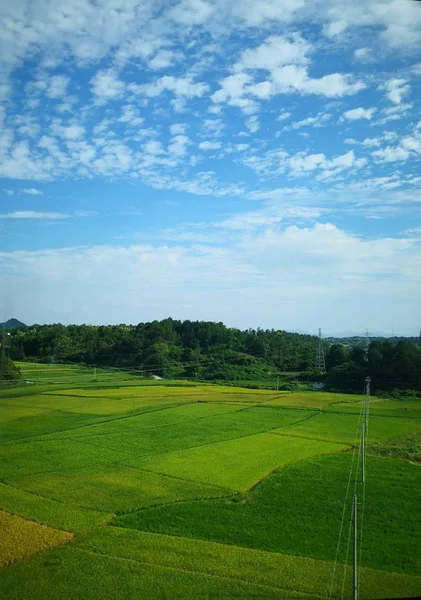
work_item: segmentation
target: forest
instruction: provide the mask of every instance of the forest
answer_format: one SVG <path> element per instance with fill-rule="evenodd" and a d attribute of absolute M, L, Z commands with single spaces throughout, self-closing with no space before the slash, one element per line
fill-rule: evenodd
<path fill-rule="evenodd" d="M 12 329 L 6 339 L 5 353 L 10 359 L 18 361 L 32 360 L 51 363 L 65 362 L 122 368 L 163 377 L 186 377 L 213 381 L 270 379 L 282 374 L 304 381 L 324 381 L 326 389 L 359 390 L 367 374 L 371 376 L 374 388 L 381 390 L 421 390 L 421 350 L 418 344 L 407 340 L 374 340 L 367 346 L 364 340 L 358 345 L 325 341 L 326 373 L 321 373 L 314 369 L 317 340 L 314 336 L 275 330 L 249 329 L 244 331 L 227 327 L 222 323 L 168 319 L 135 325 L 111 325 L 105 326 L 52 324 Z"/>

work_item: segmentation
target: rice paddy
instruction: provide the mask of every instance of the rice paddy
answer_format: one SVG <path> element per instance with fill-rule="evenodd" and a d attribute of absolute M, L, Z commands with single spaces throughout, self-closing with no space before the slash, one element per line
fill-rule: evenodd
<path fill-rule="evenodd" d="M 281 392 L 199 384 L 143 381 L 85 381 L 86 372 L 71 368 L 60 382 L 47 385 L 45 377 L 54 373 L 49 365 L 39 365 L 37 385 L 0 391 L 0 527 L 5 533 L 0 540 L 0 598 L 26 600 L 119 598 L 126 600 L 138 597 L 139 588 L 143 598 L 328 598 L 345 493 L 361 407 L 361 397 L 319 392 Z M 421 423 L 420 403 L 415 399 L 400 401 L 373 399 L 370 414 L 364 540 L 361 561 L 361 598 L 417 596 L 421 593 L 421 549 L 413 532 L 420 529 L 419 487 L 421 478 L 417 461 Z M 331 598 L 340 598 L 343 575 L 346 589 L 350 589 L 350 569 L 345 572 L 346 552 L 341 546 Z"/>

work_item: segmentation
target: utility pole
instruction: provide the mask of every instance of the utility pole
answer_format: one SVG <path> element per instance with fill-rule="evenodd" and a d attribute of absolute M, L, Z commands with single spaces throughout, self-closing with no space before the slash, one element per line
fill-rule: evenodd
<path fill-rule="evenodd" d="M 353 585 L 352 600 L 358 600 L 358 575 L 357 570 L 358 566 L 357 553 L 357 495 L 354 491 L 352 509 L 353 507 Z"/>
<path fill-rule="evenodd" d="M 371 379 L 368 375 L 365 379 L 365 404 L 364 408 L 365 426 L 365 434 L 367 435 L 368 431 L 368 427 L 369 407 L 370 393 Z"/>
<path fill-rule="evenodd" d="M 361 454 L 362 474 L 361 472 L 362 478 L 362 484 L 365 484 L 365 425 L 363 422 L 361 429 L 362 429 L 361 436 Z"/>
<path fill-rule="evenodd" d="M 279 376 L 278 374 L 277 379 L 276 390 L 279 391 Z"/>
<path fill-rule="evenodd" d="M 1 377 L 5 368 L 5 344 L 6 338 L 5 323 L 3 323 L 2 332 L 1 354 L 0 365 L 0 375 Z"/>
<path fill-rule="evenodd" d="M 93 378 L 95 382 L 96 380 L 96 373 L 97 369 L 95 365 L 94 367 L 94 371 Z"/>

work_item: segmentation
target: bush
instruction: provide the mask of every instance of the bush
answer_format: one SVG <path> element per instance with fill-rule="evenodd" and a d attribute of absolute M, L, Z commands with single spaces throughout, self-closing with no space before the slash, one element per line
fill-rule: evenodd
<path fill-rule="evenodd" d="M 0 380 L 15 380 L 21 378 L 21 371 L 10 358 L 4 355 L 1 355 L 0 360 Z"/>

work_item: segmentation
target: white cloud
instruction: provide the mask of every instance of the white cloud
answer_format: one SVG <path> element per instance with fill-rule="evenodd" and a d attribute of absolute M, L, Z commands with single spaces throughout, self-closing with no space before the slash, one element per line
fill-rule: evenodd
<path fill-rule="evenodd" d="M 60 219 L 66 219 L 71 217 L 71 215 L 63 213 L 55 212 L 48 212 L 26 211 L 15 211 L 15 212 L 3 214 L 0 214 L 0 220 L 9 219 L 39 219 L 43 220 Z"/>
<path fill-rule="evenodd" d="M 324 32 L 327 37 L 332 38 L 336 37 L 342 33 L 344 31 L 345 31 L 348 25 L 346 21 L 342 20 L 338 20 L 330 23 L 324 27 Z"/>
<path fill-rule="evenodd" d="M 152 83 L 139 86 L 139 90 L 149 97 L 156 97 L 165 91 L 169 91 L 178 96 L 185 98 L 201 97 L 208 89 L 208 84 L 201 82 L 195 83 L 189 78 L 182 77 L 178 78 L 166 75 Z"/>
<path fill-rule="evenodd" d="M 248 130 L 252 133 L 256 133 L 260 128 L 260 124 L 259 120 L 257 116 L 253 115 L 246 120 L 245 124 Z"/>
<path fill-rule="evenodd" d="M 238 73 L 227 77 L 220 81 L 221 87 L 210 97 L 214 103 L 223 103 L 225 102 L 232 106 L 236 106 L 242 109 L 247 114 L 254 113 L 257 109 L 257 105 L 255 101 L 244 97 L 246 85 L 253 81 L 251 76 L 245 73 Z"/>
<path fill-rule="evenodd" d="M 177 135 L 172 138 L 170 143 L 168 147 L 168 152 L 173 155 L 177 157 L 183 157 L 186 155 L 188 146 L 191 142 L 187 136 L 183 135 Z"/>
<path fill-rule="evenodd" d="M 421 227 L 417 227 L 415 228 L 411 228 L 404 231 L 404 234 L 411 236 L 415 236 L 417 237 L 421 235 Z"/>
<path fill-rule="evenodd" d="M 362 119 L 371 120 L 373 116 L 377 109 L 374 107 L 366 109 L 362 107 L 357 108 L 348 110 L 343 113 L 343 117 L 348 120 L 352 121 Z"/>
<path fill-rule="evenodd" d="M 273 79 L 274 93 L 283 93 L 287 94 L 296 93 L 320 95 L 331 98 L 333 98 L 356 94 L 367 86 L 362 82 L 353 80 L 352 76 L 347 74 L 334 73 L 317 78 L 312 78 L 308 76 L 307 68 L 289 65 L 275 70 L 272 75 Z"/>
<path fill-rule="evenodd" d="M 407 116 L 413 105 L 409 103 L 403 103 L 394 106 L 383 109 L 380 113 L 380 118 L 376 121 L 375 125 L 382 125 L 387 123 L 393 121 L 399 120 Z"/>
<path fill-rule="evenodd" d="M 183 123 L 174 123 L 169 128 L 171 135 L 175 136 L 176 135 L 185 133 L 187 128 L 187 124 Z"/>
<path fill-rule="evenodd" d="M 121 96 L 125 90 L 125 85 L 123 81 L 119 79 L 117 71 L 113 69 L 106 69 L 97 72 L 91 80 L 91 92 L 95 97 L 95 101 L 99 104 L 104 104 Z"/>
<path fill-rule="evenodd" d="M 15 192 L 12 190 L 6 189 L 2 189 L 2 190 L 6 195 L 10 196 L 14 195 Z"/>
<path fill-rule="evenodd" d="M 212 15 L 216 7 L 210 3 L 203 0 L 186 0 L 183 2 L 179 3 L 170 9 L 167 14 L 169 18 L 182 25 L 183 26 L 189 26 L 200 25 L 207 21 Z"/>
<path fill-rule="evenodd" d="M 309 63 L 309 59 L 307 55 L 312 51 L 312 46 L 297 33 L 293 33 L 288 36 L 269 36 L 264 43 L 254 49 L 248 49 L 244 51 L 238 63 L 234 66 L 234 70 L 238 72 L 242 72 L 246 70 L 263 70 L 272 71 L 280 66 L 290 64 L 305 65 Z"/>
<path fill-rule="evenodd" d="M 279 215 L 273 214 L 239 217 L 240 235 L 235 236 L 235 221 L 227 231 L 231 247 L 194 242 L 179 244 L 111 246 L 0 253 L 1 269 L 6 271 L 16 293 L 16 311 L 28 322 L 40 321 L 47 305 L 50 320 L 65 322 L 74 321 L 95 323 L 114 322 L 137 323 L 140 310 L 144 321 L 164 318 L 170 309 L 172 317 L 222 321 L 231 326 L 271 328 L 275 322 L 281 328 L 315 330 L 314 323 L 339 332 L 345 320 L 349 328 L 360 332 L 368 321 L 377 329 L 389 330 L 391 318 L 398 318 L 402 330 L 410 334 L 419 311 L 419 295 L 421 251 L 417 237 L 379 237 L 364 240 L 329 223 L 320 223 L 310 226 L 279 226 Z M 238 304 L 238 290 L 241 290 L 242 303 Z M 25 300 L 30 292 L 31 304 Z M 382 298 L 382 311 L 377 309 Z M 122 307 L 121 296 L 127 298 Z"/>
<path fill-rule="evenodd" d="M 324 126 L 328 123 L 331 118 L 331 114 L 322 113 L 318 113 L 316 116 L 303 119 L 299 121 L 294 122 L 290 125 L 285 127 L 284 131 L 292 130 L 296 130 L 301 128 L 310 126 L 312 127 L 319 128 Z"/>
<path fill-rule="evenodd" d="M 131 127 L 138 127 L 144 123 L 144 118 L 140 116 L 138 108 L 133 105 L 128 104 L 122 107 L 122 113 L 118 120 L 118 121 L 126 124 Z"/>
<path fill-rule="evenodd" d="M 291 117 L 291 113 L 285 110 L 284 110 L 278 115 L 277 120 L 278 121 L 282 121 L 286 120 Z"/>
<path fill-rule="evenodd" d="M 58 119 L 54 119 L 51 126 L 51 130 L 55 135 L 60 137 L 66 140 L 73 140 L 83 138 L 86 132 L 84 127 L 76 123 L 72 123 L 68 125 L 63 124 L 63 122 Z"/>
<path fill-rule="evenodd" d="M 221 148 L 222 144 L 221 142 L 217 142 L 206 141 L 199 143 L 198 147 L 202 150 L 216 150 Z"/>
<path fill-rule="evenodd" d="M 301 152 L 289 158 L 287 161 L 288 166 L 295 172 L 299 172 L 312 171 L 316 169 L 331 170 L 342 170 L 354 166 L 356 161 L 354 152 L 352 150 L 344 154 L 328 159 L 323 153 L 311 154 L 307 154 Z"/>
<path fill-rule="evenodd" d="M 278 94 L 314 94 L 334 98 L 354 94 L 365 88 L 366 84 L 360 81 L 355 81 L 350 74 L 333 73 L 317 78 L 310 77 L 308 71 L 310 60 L 308 55 L 313 51 L 312 46 L 297 33 L 293 33 L 288 36 L 269 36 L 264 43 L 253 49 L 248 49 L 243 52 L 240 59 L 233 67 L 234 74 L 220 81 L 220 88 L 212 96 L 213 103 L 224 103 L 241 108 L 247 114 L 254 114 L 258 108 L 255 98 L 262 100 L 267 100 Z M 249 72 L 268 71 L 270 77 L 266 80 L 257 81 Z"/>
<path fill-rule="evenodd" d="M 22 188 L 24 189 L 20 189 L 20 192 L 25 194 L 32 195 L 44 195 L 43 192 L 35 188 Z"/>
<path fill-rule="evenodd" d="M 62 75 L 54 75 L 49 79 L 48 86 L 45 93 L 49 98 L 54 99 L 61 98 L 65 96 L 67 92 L 67 88 L 70 81 L 69 77 Z"/>
<path fill-rule="evenodd" d="M 155 155 L 162 154 L 164 150 L 163 149 L 161 142 L 154 140 L 152 140 L 144 144 L 144 149 L 146 153 Z"/>
<path fill-rule="evenodd" d="M 412 151 L 414 151 L 419 154 L 421 154 L 421 135 L 418 135 L 414 136 L 407 136 L 401 139 L 400 144 L 402 148 Z"/>
<path fill-rule="evenodd" d="M 154 70 L 158 70 L 166 68 L 174 64 L 178 60 L 182 57 L 182 55 L 173 51 L 164 49 L 159 51 L 149 62 L 149 68 Z"/>
<path fill-rule="evenodd" d="M 145 30 L 142 34 L 126 41 L 119 46 L 116 53 L 116 60 L 118 64 L 123 64 L 131 59 L 136 59 L 147 60 L 155 53 L 159 51 L 164 47 L 169 45 L 169 41 L 162 37 L 151 35 L 149 31 Z"/>
<path fill-rule="evenodd" d="M 407 95 L 410 91 L 410 87 L 405 79 L 393 78 L 380 86 L 380 89 L 386 90 L 386 96 L 392 103 L 397 104 L 401 104 L 403 97 Z"/>
<path fill-rule="evenodd" d="M 371 49 L 367 47 L 364 47 L 357 49 L 354 51 L 354 55 L 356 59 L 362 62 L 366 62 L 370 60 L 372 55 L 371 53 Z"/>
<path fill-rule="evenodd" d="M 391 162 L 402 161 L 407 160 L 410 154 L 408 150 L 399 146 L 394 148 L 390 146 L 385 147 L 387 148 L 377 150 L 372 152 L 373 157 L 385 162 Z"/>
<path fill-rule="evenodd" d="M 223 135 L 225 128 L 225 124 L 222 119 L 204 119 L 202 126 L 202 133 L 205 138 L 210 136 L 215 137 L 220 137 Z"/>

